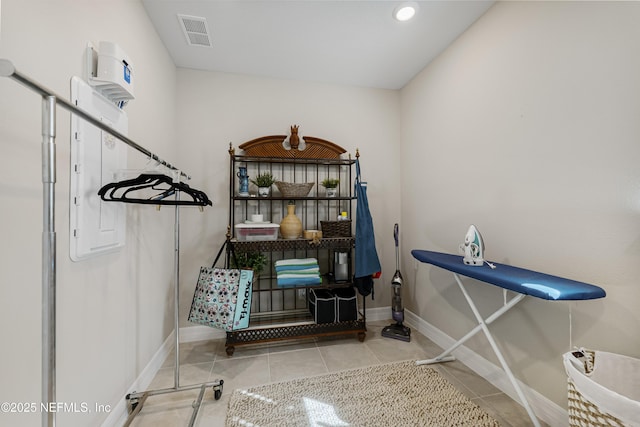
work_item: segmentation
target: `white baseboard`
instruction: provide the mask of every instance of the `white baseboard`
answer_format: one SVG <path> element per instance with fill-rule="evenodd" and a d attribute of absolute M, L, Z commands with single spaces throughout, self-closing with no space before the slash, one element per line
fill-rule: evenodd
<path fill-rule="evenodd" d="M 121 399 L 116 404 L 112 406 L 112 410 L 106 420 L 102 423 L 102 427 L 119 427 L 123 425 L 129 415 L 125 397 L 128 393 L 146 391 L 149 386 L 173 348 L 175 337 L 172 331 L 135 381 L 131 385 Z"/>
<path fill-rule="evenodd" d="M 202 325 L 194 325 L 196 326 L 181 327 L 179 331 L 179 336 L 181 344 L 182 343 L 199 341 L 215 339 L 222 339 L 226 337 L 226 332 L 222 330 Z"/>
<path fill-rule="evenodd" d="M 391 307 L 380 307 L 376 308 L 366 309 L 366 320 L 369 321 L 390 320 L 392 315 Z"/>
<path fill-rule="evenodd" d="M 454 351 L 456 359 L 460 361 L 480 376 L 484 378 L 510 397 L 516 402 L 520 401 L 505 371 L 463 345 Z M 520 386 L 527 398 L 531 407 L 538 418 L 552 427 L 563 427 L 567 425 L 568 416 L 567 411 L 562 408 L 522 382 L 518 380 Z M 456 340 L 408 310 L 405 310 L 405 322 L 422 334 L 444 349 L 450 348 Z"/>

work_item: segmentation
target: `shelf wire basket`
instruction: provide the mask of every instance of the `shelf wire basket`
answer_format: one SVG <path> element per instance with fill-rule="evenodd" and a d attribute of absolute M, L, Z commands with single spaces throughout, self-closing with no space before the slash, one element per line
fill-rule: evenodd
<path fill-rule="evenodd" d="M 293 183 L 278 181 L 276 181 L 275 184 L 278 189 L 283 197 L 293 197 L 291 198 L 300 197 L 305 197 L 308 195 L 315 183 L 314 182 L 304 183 Z"/>

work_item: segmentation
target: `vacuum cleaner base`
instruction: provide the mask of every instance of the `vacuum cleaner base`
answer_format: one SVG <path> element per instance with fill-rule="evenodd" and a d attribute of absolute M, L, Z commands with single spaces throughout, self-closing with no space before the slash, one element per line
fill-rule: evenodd
<path fill-rule="evenodd" d="M 411 332 L 410 328 L 406 327 L 401 324 L 393 324 L 383 328 L 381 335 L 384 337 L 396 339 L 408 342 L 410 342 L 410 338 Z"/>

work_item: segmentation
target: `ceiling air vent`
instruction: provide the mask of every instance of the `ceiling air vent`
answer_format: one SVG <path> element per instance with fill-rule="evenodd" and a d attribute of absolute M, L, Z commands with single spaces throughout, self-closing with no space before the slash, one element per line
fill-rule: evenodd
<path fill-rule="evenodd" d="M 178 14 L 178 18 L 186 38 L 188 44 L 192 46 L 197 46 L 212 47 L 212 44 L 209 35 L 207 23 L 205 18 Z"/>

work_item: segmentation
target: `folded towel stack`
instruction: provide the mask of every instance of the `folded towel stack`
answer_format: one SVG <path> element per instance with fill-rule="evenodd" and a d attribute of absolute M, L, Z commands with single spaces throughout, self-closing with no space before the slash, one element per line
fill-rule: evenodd
<path fill-rule="evenodd" d="M 303 259 L 290 259 L 280 260 L 275 262 L 275 267 L 277 278 L 277 283 L 279 287 L 289 287 L 315 285 L 321 284 L 322 281 L 320 275 L 318 261 L 314 258 L 305 258 Z"/>

